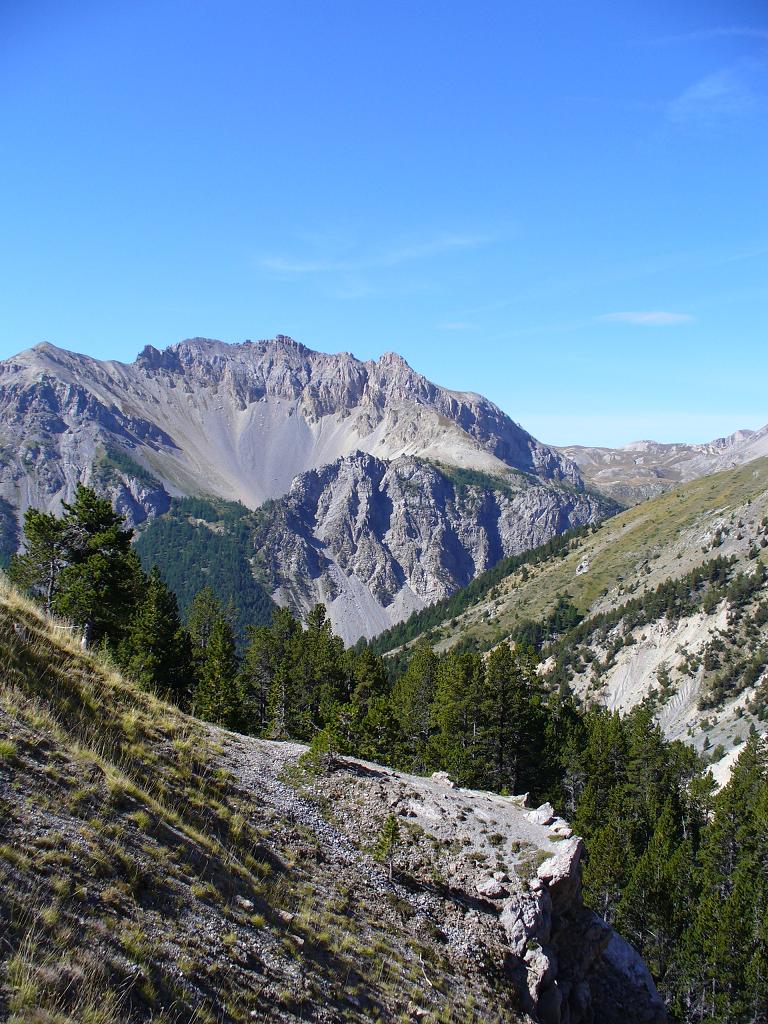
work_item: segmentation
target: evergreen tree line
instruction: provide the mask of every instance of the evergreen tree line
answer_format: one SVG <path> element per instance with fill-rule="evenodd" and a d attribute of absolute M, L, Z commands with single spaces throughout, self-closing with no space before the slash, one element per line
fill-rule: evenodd
<path fill-rule="evenodd" d="M 146 574 L 131 543 L 133 534 L 108 501 L 89 488 L 78 484 L 72 504 L 64 503 L 61 517 L 29 508 L 24 516 L 24 551 L 12 557 L 8 570 L 9 578 L 39 601 L 48 612 L 64 617 L 82 631 L 84 646 L 108 651 L 121 669 L 143 687 L 213 720 L 225 720 L 231 678 L 237 666 L 231 619 L 208 588 L 200 592 L 192 603 L 186 626 L 181 621 L 176 597 L 166 584 L 156 567 Z"/>
<path fill-rule="evenodd" d="M 182 617 L 187 618 L 196 593 L 209 585 L 230 610 L 238 648 L 242 648 L 248 624 L 266 624 L 271 620 L 274 604 L 264 586 L 255 577 L 248 553 L 253 550 L 252 536 L 260 513 L 251 511 L 239 503 L 195 498 L 172 499 L 170 512 L 155 519 L 143 528 L 134 546 L 145 570 L 157 566 L 177 597 Z"/>
<path fill-rule="evenodd" d="M 605 710 L 588 712 L 583 720 L 582 748 L 567 759 L 566 788 L 574 803 L 573 828 L 585 839 L 588 855 L 584 872 L 585 900 L 636 947 L 647 963 L 667 1003 L 671 1020 L 687 1024 L 759 1024 L 768 1018 L 768 745 L 753 732 L 737 761 L 729 784 L 715 795 L 712 775 L 704 774 L 695 753 L 682 742 L 666 743 L 647 705 L 622 718 Z"/>
<path fill-rule="evenodd" d="M 12 561 L 10 575 L 52 611 L 70 618 L 84 630 L 90 643 L 106 648 L 136 682 L 210 721 L 263 737 L 311 741 L 330 764 L 335 753 L 355 755 L 413 772 L 448 771 L 460 785 L 512 793 L 530 792 L 533 802 L 548 799 L 569 819 L 588 847 L 584 873 L 585 901 L 621 931 L 643 955 L 666 999 L 672 1019 L 683 1024 L 757 1024 L 768 1021 L 768 748 L 754 734 L 745 745 L 729 784 L 719 794 L 696 753 L 684 743 L 666 742 L 647 703 L 624 717 L 601 708 L 581 708 L 565 683 L 546 689 L 536 669 L 538 655 L 530 646 L 502 644 L 486 655 L 464 651 L 437 655 L 426 643 L 416 647 L 405 670 L 392 683 L 383 659 L 365 644 L 349 650 L 333 632 L 322 604 L 313 608 L 302 626 L 286 609 L 276 609 L 271 624 L 250 626 L 242 654 L 236 646 L 231 613 L 208 587 L 196 595 L 183 625 L 175 596 L 156 569 L 146 575 L 131 548 L 131 535 L 108 502 L 81 486 L 60 518 L 30 509 L 25 516 L 25 550 Z M 713 587 L 745 591 L 745 580 L 729 580 L 728 566 L 716 562 L 701 571 L 696 599 Z M 679 608 L 688 601 L 680 589 L 649 594 L 652 607 Z M 568 624 L 573 615 L 563 603 L 557 620 Z"/>

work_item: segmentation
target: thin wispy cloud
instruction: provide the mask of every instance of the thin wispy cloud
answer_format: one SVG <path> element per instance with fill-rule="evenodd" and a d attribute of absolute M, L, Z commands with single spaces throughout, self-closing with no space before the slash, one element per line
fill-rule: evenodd
<path fill-rule="evenodd" d="M 401 247 L 396 247 L 387 252 L 382 254 L 379 265 L 388 266 L 414 261 L 459 250 L 475 249 L 488 244 L 493 241 L 493 236 L 478 234 L 446 234 Z"/>
<path fill-rule="evenodd" d="M 668 104 L 666 113 L 669 120 L 678 124 L 714 121 L 742 117 L 753 112 L 758 107 L 758 97 L 743 75 L 735 69 L 724 69 L 699 79 Z"/>
<path fill-rule="evenodd" d="M 439 330 L 448 331 L 471 331 L 477 329 L 477 325 L 473 323 L 464 321 L 448 321 L 437 325 Z"/>
<path fill-rule="evenodd" d="M 494 241 L 494 235 L 482 234 L 446 232 L 421 239 L 389 244 L 376 250 L 342 258 L 310 258 L 281 255 L 264 256 L 257 260 L 257 264 L 261 269 L 279 276 L 294 276 L 339 273 L 353 273 L 388 268 L 441 256 L 453 252 L 480 248 Z"/>
<path fill-rule="evenodd" d="M 636 326 L 650 327 L 673 326 L 692 323 L 696 319 L 692 314 L 664 311 L 624 311 L 620 312 L 608 313 L 597 317 L 598 321 L 624 323 Z"/>
<path fill-rule="evenodd" d="M 341 261 L 327 260 L 297 259 L 288 257 L 274 256 L 259 259 L 258 264 L 262 269 L 284 275 L 306 275 L 327 273 L 337 271 L 347 271 L 353 269 L 353 265 Z"/>

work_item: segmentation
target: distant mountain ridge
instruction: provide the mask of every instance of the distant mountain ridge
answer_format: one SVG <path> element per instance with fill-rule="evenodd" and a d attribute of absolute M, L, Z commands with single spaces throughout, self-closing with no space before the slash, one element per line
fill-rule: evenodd
<path fill-rule="evenodd" d="M 4 449 L 19 444 L 19 428 L 23 428 L 26 446 L 19 475 L 37 478 L 39 498 L 61 497 L 70 491 L 75 473 L 92 459 L 99 442 L 123 448 L 161 482 L 169 494 L 204 492 L 253 507 L 287 492 L 294 476 L 359 450 L 387 459 L 410 454 L 498 474 L 514 469 L 584 487 L 579 472 L 568 459 L 534 439 L 491 402 L 475 394 L 450 391 L 432 384 L 391 352 L 376 361 L 361 362 L 348 353 L 333 355 L 315 352 L 283 335 L 272 340 L 230 345 L 219 341 L 193 338 L 160 351 L 147 345 L 132 364 L 103 361 L 42 344 L 0 364 L 0 429 Z M 35 437 L 43 434 L 64 459 L 61 473 L 25 473 L 28 468 L 44 469 L 47 453 L 30 447 Z M 11 501 L 15 500 L 4 479 L 2 493 Z"/>
<path fill-rule="evenodd" d="M 637 441 L 617 448 L 576 446 L 561 447 L 559 451 L 577 464 L 585 480 L 604 493 L 629 505 L 654 497 L 675 486 L 702 476 L 739 466 L 751 461 L 768 455 L 768 424 L 757 431 L 743 429 L 704 444 L 664 443 L 647 440 Z"/>
<path fill-rule="evenodd" d="M 300 612 L 315 599 L 331 603 L 334 626 L 348 639 L 382 629 L 423 604 L 451 592 L 504 555 L 541 542 L 571 526 L 595 521 L 616 510 L 611 502 L 589 493 L 574 462 L 531 436 L 493 403 L 475 393 L 451 391 L 431 383 L 393 352 L 366 363 L 347 353 L 323 355 L 281 335 L 271 340 L 233 344 L 196 337 L 160 351 L 147 345 L 133 363 L 102 361 L 44 344 L 0 363 L 0 529 L 7 553 L 17 541 L 15 516 L 29 506 L 55 509 L 71 496 L 78 480 L 93 483 L 134 526 L 169 511 L 173 497 L 212 497 L 258 509 L 267 500 L 278 502 L 247 555 L 276 597 Z M 466 474 L 455 486 L 445 475 Z"/>

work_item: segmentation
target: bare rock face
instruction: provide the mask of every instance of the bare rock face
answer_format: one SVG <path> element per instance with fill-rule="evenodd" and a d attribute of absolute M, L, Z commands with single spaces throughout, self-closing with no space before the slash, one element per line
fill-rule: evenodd
<path fill-rule="evenodd" d="M 361 452 L 295 478 L 288 494 L 271 508 L 255 538 L 256 555 L 278 601 L 289 605 L 301 616 L 317 601 L 325 603 L 335 628 L 349 642 L 378 633 L 419 608 L 447 596 L 504 557 L 538 546 L 569 527 L 597 521 L 608 511 L 599 498 L 556 483 L 511 473 L 499 486 L 460 485 L 438 467 L 408 455 L 387 463 Z"/>
<path fill-rule="evenodd" d="M 391 352 L 375 362 L 361 362 L 348 353 L 330 355 L 314 352 L 280 335 L 275 340 L 236 345 L 196 338 L 160 351 L 148 345 L 133 364 L 97 360 L 42 344 L 0 364 L 0 437 L 4 458 L 0 474 L 0 495 L 22 509 L 31 502 L 53 508 L 112 449 L 124 453 L 155 478 L 169 494 L 211 494 L 254 507 L 287 492 L 294 477 L 361 449 L 387 461 L 407 454 L 494 473 L 517 469 L 543 479 L 565 481 L 579 491 L 584 487 L 574 463 L 534 439 L 494 405 L 478 395 L 448 391 L 428 381 Z"/>
<path fill-rule="evenodd" d="M 340 759 L 333 773 L 321 784 L 336 810 L 337 818 L 366 844 L 374 839 L 385 817 L 392 812 L 400 817 L 402 837 L 396 858 L 395 878 L 407 881 L 407 892 L 413 893 L 423 881 L 437 902 L 431 910 L 440 921 L 450 953 L 494 967 L 514 982 L 522 1009 L 538 1024 L 662 1024 L 666 1019 L 665 1008 L 648 970 L 637 951 L 583 903 L 581 881 L 582 839 L 575 837 L 563 839 L 554 829 L 561 820 L 544 804 L 539 815 L 526 810 L 518 798 L 446 786 L 445 779 L 412 776 L 351 759 Z"/>
<path fill-rule="evenodd" d="M 301 614 L 319 600 L 328 605 L 334 627 L 349 641 L 381 631 L 419 608 L 449 594 L 504 557 L 541 543 L 571 526 L 594 522 L 615 510 L 613 504 L 586 491 L 574 463 L 534 439 L 493 404 L 476 394 L 449 391 L 428 381 L 394 353 L 363 363 L 347 353 L 326 356 L 280 335 L 274 340 L 236 345 L 196 338 L 160 351 L 148 345 L 133 364 L 100 361 L 44 344 L 0 364 L 0 500 L 12 518 L 30 506 L 57 510 L 81 480 L 106 493 L 132 526 L 166 511 L 173 496 L 206 495 L 241 501 L 252 509 L 273 501 L 255 543 L 255 560 L 277 599 Z M 15 537 L 13 524 L 3 533 Z"/>

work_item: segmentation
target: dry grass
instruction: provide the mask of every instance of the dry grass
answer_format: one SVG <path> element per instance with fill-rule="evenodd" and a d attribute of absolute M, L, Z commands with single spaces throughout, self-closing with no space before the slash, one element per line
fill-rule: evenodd
<path fill-rule="evenodd" d="M 260 1019 L 304 1020 L 313 1006 L 325 1005 L 338 1021 L 396 1020 L 412 999 L 404 979 L 419 966 L 399 916 L 349 888 L 349 878 L 298 822 L 281 816 L 236 782 L 224 748 L 231 741 L 124 680 L 103 655 L 81 652 L 78 637 L 64 624 L 46 618 L 36 607 L 0 581 L 0 655 L 4 669 L 0 685 L 0 1018 L 22 1024 L 109 1024 L 150 1021 L 177 1024 L 250 1021 L 255 1006 Z M 434 1019 L 513 1021 L 515 1012 L 490 1008 L 508 1001 L 488 982 L 469 981 L 460 968 L 450 968 L 443 993 L 434 989 Z"/>

